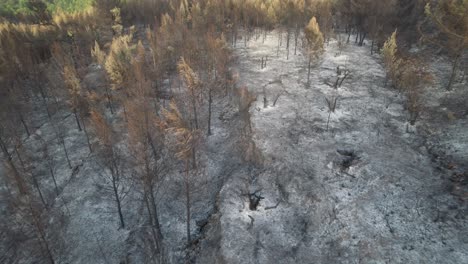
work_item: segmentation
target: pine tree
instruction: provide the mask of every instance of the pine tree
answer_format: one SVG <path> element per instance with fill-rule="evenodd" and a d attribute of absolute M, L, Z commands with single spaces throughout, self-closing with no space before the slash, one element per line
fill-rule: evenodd
<path fill-rule="evenodd" d="M 386 71 L 386 79 L 385 84 L 390 80 L 397 89 L 399 85 L 398 83 L 400 72 L 401 59 L 397 55 L 398 50 L 397 41 L 397 32 L 396 29 L 384 44 L 381 51 Z"/>
<path fill-rule="evenodd" d="M 309 59 L 308 62 L 308 68 L 307 85 L 310 85 L 310 77 L 311 65 L 313 60 L 318 58 L 320 54 L 324 51 L 324 39 L 319 27 L 319 26 L 315 17 L 312 17 L 309 22 L 304 31 L 307 42 L 307 51 Z"/>
<path fill-rule="evenodd" d="M 122 209 L 122 188 L 123 190 L 122 181 L 123 176 L 122 173 L 122 155 L 117 145 L 117 135 L 103 115 L 96 110 L 91 110 L 91 119 L 95 133 L 98 139 L 97 156 L 102 163 L 110 172 L 110 177 L 105 179 L 111 186 L 111 190 L 114 196 L 114 200 L 115 200 L 121 228 L 125 228 L 125 224 Z"/>
<path fill-rule="evenodd" d="M 425 11 L 426 15 L 436 27 L 441 34 L 435 38 L 431 37 L 427 34 L 423 33 L 423 38 L 444 48 L 447 52 L 452 62 L 452 68 L 449 80 L 446 89 L 450 91 L 454 83 L 461 59 L 466 49 L 468 49 L 468 0 L 448 0 L 444 1 L 438 1 L 436 5 L 433 8 L 429 2 L 426 6 Z"/>
<path fill-rule="evenodd" d="M 187 242 L 189 245 L 191 242 L 191 233 L 190 229 L 191 213 L 191 181 L 189 171 L 190 173 L 190 160 L 196 150 L 198 134 L 198 130 L 192 127 L 189 120 L 181 114 L 174 100 L 170 102 L 169 109 L 163 111 L 166 120 L 168 133 L 173 134 L 176 139 L 175 148 L 176 157 L 180 160 L 184 162 L 185 168 L 185 175 L 184 179 L 186 199 L 186 220 Z"/>
<path fill-rule="evenodd" d="M 131 97 L 127 102 L 128 120 L 127 124 L 129 137 L 129 147 L 134 157 L 135 166 L 137 171 L 136 178 L 143 192 L 144 199 L 148 212 L 149 220 L 152 230 L 153 238 L 156 245 L 156 249 L 159 255 L 163 257 L 163 238 L 159 218 L 159 213 L 156 196 L 157 191 L 160 187 L 167 169 L 164 150 L 164 143 L 165 135 L 162 126 L 162 122 L 154 110 L 153 103 L 151 99 L 151 82 L 146 79 L 146 75 L 144 71 L 145 65 L 145 52 L 141 41 L 137 47 L 137 55 L 133 60 L 134 79 L 132 83 L 130 91 Z"/>
<path fill-rule="evenodd" d="M 70 98 L 68 102 L 74 115 L 77 126 L 80 132 L 82 130 L 78 114 L 80 110 L 81 103 L 82 97 L 82 93 L 80 81 L 77 76 L 75 69 L 70 65 L 64 65 L 63 75 L 65 84 L 69 93 Z"/>
<path fill-rule="evenodd" d="M 194 129 L 199 129 L 198 110 L 198 102 L 200 94 L 201 83 L 198 76 L 192 69 L 188 64 L 183 57 L 182 57 L 177 65 L 178 71 L 180 76 L 184 81 L 189 91 L 193 117 L 192 120 L 194 125 Z"/>
<path fill-rule="evenodd" d="M 208 75 L 208 83 L 205 88 L 206 88 L 208 95 L 208 127 L 207 136 L 211 135 L 211 120 L 212 112 L 213 94 L 219 90 L 220 86 L 225 84 L 226 82 L 223 77 L 226 75 L 227 68 L 226 67 L 228 56 L 227 44 L 222 34 L 219 38 L 215 38 L 213 31 L 207 34 L 206 40 L 207 44 L 206 51 L 208 63 L 207 67 Z"/>
<path fill-rule="evenodd" d="M 106 63 L 106 55 L 104 51 L 102 51 L 97 41 L 96 40 L 94 48 L 91 49 L 91 54 L 96 63 L 100 65 L 101 67 L 105 67 Z M 110 110 L 113 115 L 114 109 L 113 111 L 112 93 L 107 83 L 105 83 L 104 85 L 106 100 L 107 98 L 107 106 Z M 108 78 L 106 73 L 106 75 L 106 81 Z"/>
<path fill-rule="evenodd" d="M 123 36 L 115 37 L 112 42 L 110 48 L 109 53 L 105 61 L 105 68 L 111 82 L 114 90 L 119 89 L 128 84 L 129 79 L 130 81 L 131 69 L 131 65 L 132 55 L 130 47 L 131 35 L 125 35 Z"/>

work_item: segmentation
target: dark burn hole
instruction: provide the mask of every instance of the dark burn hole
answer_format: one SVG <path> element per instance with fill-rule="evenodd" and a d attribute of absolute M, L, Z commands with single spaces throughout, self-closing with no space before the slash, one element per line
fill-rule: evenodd
<path fill-rule="evenodd" d="M 360 158 L 354 150 L 340 149 L 337 150 L 337 151 L 340 155 L 339 160 L 338 158 L 337 164 L 340 168 L 343 171 L 347 171 L 350 167 L 354 165 L 360 161 Z"/>
<path fill-rule="evenodd" d="M 257 209 L 259 205 L 261 200 L 265 198 L 260 195 L 259 193 L 258 195 L 258 191 L 254 191 L 256 192 L 249 194 L 249 209 L 253 211 L 257 210 Z"/>

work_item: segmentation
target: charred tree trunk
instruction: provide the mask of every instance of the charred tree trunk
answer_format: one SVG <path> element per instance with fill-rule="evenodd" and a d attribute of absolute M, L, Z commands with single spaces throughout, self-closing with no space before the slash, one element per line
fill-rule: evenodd
<path fill-rule="evenodd" d="M 212 89 L 210 86 L 208 93 L 208 98 L 208 128 L 207 135 L 210 136 L 212 134 L 211 129 L 211 124 L 212 106 Z"/>
<path fill-rule="evenodd" d="M 446 89 L 449 91 L 451 90 L 457 74 L 458 65 L 461 55 L 457 55 L 452 63 L 452 68 L 450 77 L 449 82 Z"/>
<path fill-rule="evenodd" d="M 299 28 L 296 24 L 295 38 L 295 42 L 294 55 L 297 55 L 297 44 L 299 35 L 300 33 Z"/>
<path fill-rule="evenodd" d="M 192 168 L 194 169 L 198 168 L 197 167 L 196 151 L 195 148 L 192 148 Z"/>
<path fill-rule="evenodd" d="M 54 185 L 57 196 L 59 195 L 59 191 L 58 186 L 55 175 L 53 167 L 50 164 L 49 167 L 49 171 L 53 180 Z"/>
<path fill-rule="evenodd" d="M 18 115 L 23 126 L 26 132 L 28 137 L 30 136 L 30 132 L 27 125 L 21 112 L 22 111 L 18 111 Z"/>
<path fill-rule="evenodd" d="M 189 168 L 188 161 L 186 161 L 186 169 L 184 182 L 185 182 L 186 203 L 186 220 L 187 242 L 188 246 L 191 242 L 190 221 L 191 220 L 190 203 L 190 191 L 189 172 Z"/>
<path fill-rule="evenodd" d="M 194 93 L 192 91 L 192 108 L 194 116 L 194 121 L 193 119 L 195 126 L 196 130 L 197 129 L 199 128 L 198 123 L 198 114 L 197 112 L 196 101 Z"/>
<path fill-rule="evenodd" d="M 47 207 L 47 205 L 44 198 L 38 182 L 36 177 L 33 173 L 32 176 L 33 184 L 37 191 L 42 203 L 45 206 L 43 207 Z"/>
<path fill-rule="evenodd" d="M 75 108 L 73 111 L 73 112 L 77 126 L 79 131 L 82 131 L 81 125 L 79 119 L 78 114 Z"/>
<path fill-rule="evenodd" d="M 11 154 L 10 154 L 6 145 L 2 138 L 0 136 L 0 146 L 4 155 L 6 159 L 6 164 L 9 168 L 13 174 L 14 179 L 18 189 L 18 192 L 22 195 L 26 194 L 26 189 L 24 181 L 20 175 L 17 168 L 13 161 L 13 158 Z"/>
<path fill-rule="evenodd" d="M 328 131 L 329 127 L 329 123 L 331 115 L 331 113 L 333 112 L 329 111 L 328 119 L 327 120 L 326 131 Z"/>
<path fill-rule="evenodd" d="M 362 31 L 360 35 L 359 46 L 363 46 L 365 38 L 366 38 L 367 34 L 366 32 L 363 33 Z"/>
<path fill-rule="evenodd" d="M 125 228 L 125 225 L 122 210 L 121 205 L 121 201 L 120 196 L 118 192 L 117 177 L 115 174 L 116 172 L 113 170 L 111 170 L 112 184 L 114 195 L 117 206 L 120 223 L 120 228 Z"/>
<path fill-rule="evenodd" d="M 107 84 L 105 84 L 105 89 L 107 101 L 108 106 L 109 110 L 110 108 L 111 114 L 114 114 L 114 111 L 112 101 L 112 96 L 109 88 Z"/>
<path fill-rule="evenodd" d="M 33 207 L 30 200 L 32 198 L 28 197 L 29 201 L 28 201 L 32 219 L 33 223 L 37 230 L 37 234 L 42 246 L 44 247 L 43 251 L 45 251 L 45 254 L 47 258 L 51 264 L 55 264 L 55 262 L 48 242 L 46 238 L 46 234 L 43 226 L 41 222 L 40 221 L 39 216 L 35 209 Z"/>
<path fill-rule="evenodd" d="M 61 144 L 64 151 L 67 162 L 70 169 L 72 168 L 71 162 L 69 158 L 68 152 L 65 144 L 65 140 L 63 136 L 59 136 L 59 138 L 60 144 Z"/>
<path fill-rule="evenodd" d="M 86 138 L 88 147 L 91 154 L 93 151 L 92 146 L 91 144 L 89 135 L 86 125 L 84 118 L 82 118 L 81 121 L 83 128 L 83 130 L 85 133 Z"/>
<path fill-rule="evenodd" d="M 153 226 L 156 228 L 158 236 L 158 239 L 161 241 L 163 238 L 161 230 L 161 226 L 160 226 L 158 209 L 155 196 L 154 195 L 154 189 L 152 183 L 150 186 L 149 192 L 150 196 L 150 200 L 153 212 Z"/>
<path fill-rule="evenodd" d="M 25 170 L 26 172 L 26 167 L 24 162 L 22 158 L 18 149 L 18 146 L 16 146 L 15 145 L 14 150 L 24 172 Z"/>
<path fill-rule="evenodd" d="M 345 43 L 349 44 L 351 35 L 352 34 L 352 30 L 351 26 L 349 26 L 348 33 L 347 42 Z"/>
<path fill-rule="evenodd" d="M 160 243 L 158 235 L 155 230 L 154 225 L 152 212 L 149 200 L 149 198 L 146 192 L 144 194 L 144 200 L 148 213 L 148 219 L 150 223 L 151 229 L 151 233 L 153 237 L 154 243 L 153 248 L 156 253 L 159 254 L 161 253 L 161 246 L 160 248 L 161 243 Z"/>

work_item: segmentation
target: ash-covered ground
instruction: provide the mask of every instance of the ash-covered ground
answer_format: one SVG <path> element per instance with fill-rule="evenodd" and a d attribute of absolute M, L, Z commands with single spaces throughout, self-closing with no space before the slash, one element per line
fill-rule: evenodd
<path fill-rule="evenodd" d="M 258 263 L 466 263 L 468 259 L 468 246 L 466 185 L 455 183 L 453 176 L 466 170 L 468 125 L 466 104 L 467 90 L 466 83 L 458 83 L 451 93 L 443 89 L 449 71 L 447 62 L 441 59 L 430 62 L 436 81 L 433 86 L 425 89 L 423 115 L 414 127 L 407 123 L 408 114 L 404 107 L 404 96 L 385 83 L 385 74 L 379 55 L 371 55 L 369 45 L 359 47 L 351 43 L 340 50 L 336 41 L 330 41 L 324 54 L 312 69 L 310 85 L 307 85 L 307 60 L 302 54 L 291 51 L 288 60 L 284 46 L 278 50 L 278 32 L 237 45 L 236 49 L 239 59 L 240 82 L 256 95 L 257 99 L 250 109 L 252 116 L 253 138 L 262 155 L 262 164 L 251 170 L 245 169 L 229 178 L 219 195 L 219 227 L 212 230 L 212 237 L 220 242 L 216 260 L 210 253 L 203 253 L 199 263 Z M 337 77 L 337 67 L 349 71 L 349 75 L 337 89 L 332 87 Z M 262 198 L 257 210 L 250 210 L 248 194 L 255 193 Z M 336 99 L 336 109 L 331 114 L 327 102 Z M 261 60 L 267 56 L 266 67 L 262 69 Z"/>
<path fill-rule="evenodd" d="M 449 70 L 449 64 L 438 56 L 428 62 L 435 77 L 434 85 L 426 88 L 423 95 L 424 109 L 415 126 L 409 125 L 404 96 L 385 83 L 385 74 L 379 54 L 371 55 L 369 45 L 359 47 L 350 42 L 340 51 L 335 40 L 330 40 L 325 52 L 312 66 L 311 81 L 307 85 L 307 61 L 298 45 L 296 56 L 292 40 L 288 60 L 285 48 L 286 39 L 279 45 L 277 30 L 264 35 L 260 34 L 238 42 L 233 51 L 237 57 L 238 87 L 246 86 L 255 97 L 247 116 L 253 130 L 246 129 L 246 116 L 238 113 L 238 99 L 234 93 L 215 101 L 213 116 L 213 135 L 207 137 L 200 152 L 200 170 L 193 176 L 192 231 L 194 243 L 186 248 L 183 167 L 176 163 L 171 165 L 157 194 L 167 259 L 169 263 L 185 263 L 188 257 L 193 263 L 468 263 L 467 187 L 462 174 L 467 172 L 468 148 L 468 94 L 466 82 L 458 82 L 450 93 L 443 89 Z M 38 161 L 34 170 L 51 211 L 46 226 L 56 263 L 148 263 L 152 252 L 145 237 L 149 236 L 144 207 L 129 164 L 124 172 L 127 176 L 123 185 L 123 212 L 127 227 L 120 230 L 115 205 L 106 177 L 106 171 L 88 151 L 84 134 L 78 131 L 71 114 L 60 111 L 53 116 L 63 128 L 54 127 L 45 115 L 31 114 L 33 135 L 23 142 L 27 147 L 36 150 L 29 159 Z M 13 257 L 21 263 L 34 263 L 37 255 L 29 252 L 33 244 L 26 238 L 18 238 L 18 249 Z M 92 90 L 103 81 L 101 69 L 90 66 L 86 81 Z M 56 139 L 56 130 L 62 130 L 72 166 L 68 167 L 61 144 Z M 243 144 L 251 139 L 257 158 L 246 161 Z M 337 75 L 337 66 L 347 76 L 340 87 L 333 88 Z M 52 166 L 57 178 L 58 195 L 48 172 L 48 164 Z M 261 199 L 255 211 L 249 208 L 253 192 Z M 51 163 L 47 163 L 41 148 L 47 144 Z M 0 253 L 14 254 L 0 243 Z M 336 102 L 336 110 L 331 113 L 327 102 Z M 267 67 L 261 67 L 263 57 Z"/>

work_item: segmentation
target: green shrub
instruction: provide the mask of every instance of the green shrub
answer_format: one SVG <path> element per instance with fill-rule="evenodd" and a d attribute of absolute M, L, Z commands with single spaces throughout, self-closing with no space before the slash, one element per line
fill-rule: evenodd
<path fill-rule="evenodd" d="M 52 14 L 60 10 L 69 13 L 77 12 L 82 11 L 90 7 L 94 4 L 95 0 L 50 0 L 52 1 L 44 0 L 0 0 L 0 16 L 9 17 L 20 15 L 27 16 L 36 15 L 38 6 L 43 5 L 47 8 L 48 11 Z"/>

